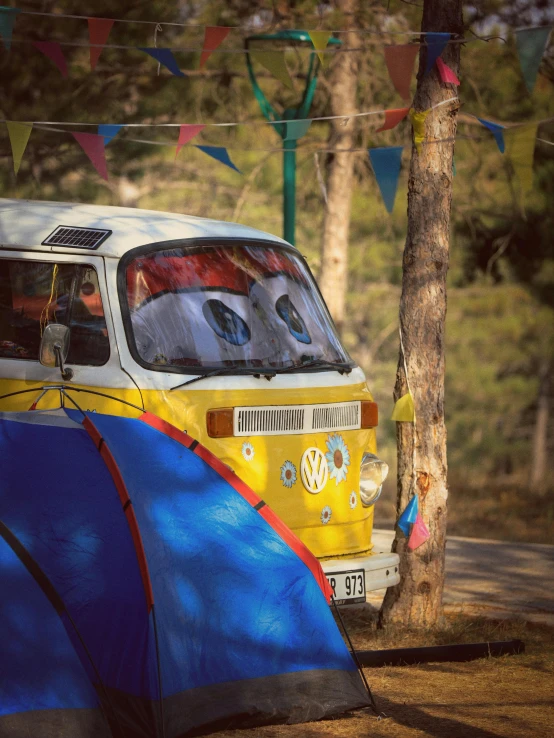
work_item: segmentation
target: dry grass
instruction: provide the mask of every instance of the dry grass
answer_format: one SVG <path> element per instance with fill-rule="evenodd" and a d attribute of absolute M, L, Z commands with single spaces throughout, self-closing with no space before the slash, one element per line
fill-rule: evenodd
<path fill-rule="evenodd" d="M 271 726 L 241 731 L 225 731 L 213 734 L 213 738 L 322 738 L 327 735 L 345 738 L 385 737 L 410 738 L 429 736 L 440 738 L 495 738 L 502 737 L 549 738 L 554 736 L 554 629 L 512 621 L 498 622 L 458 615 L 447 618 L 441 628 L 425 633 L 402 629 L 378 632 L 363 610 L 348 614 L 347 627 L 357 649 L 373 649 L 498 640 L 521 639 L 526 643 L 526 654 L 485 659 L 467 663 L 440 663 L 364 670 L 380 709 L 386 716 L 379 719 L 368 709 L 316 723 L 287 726 Z"/>

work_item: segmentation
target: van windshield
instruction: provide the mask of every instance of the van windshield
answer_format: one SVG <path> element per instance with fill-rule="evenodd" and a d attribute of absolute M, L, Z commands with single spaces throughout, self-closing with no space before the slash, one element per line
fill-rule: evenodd
<path fill-rule="evenodd" d="M 127 326 L 132 351 L 141 364 L 185 372 L 194 368 L 292 368 L 311 361 L 317 367 L 314 359 L 351 364 L 351 360 L 342 346 L 323 301 L 304 262 L 290 250 L 271 246 L 233 245 L 172 248 L 143 253 L 127 263 L 125 276 L 126 298 L 131 322 Z"/>

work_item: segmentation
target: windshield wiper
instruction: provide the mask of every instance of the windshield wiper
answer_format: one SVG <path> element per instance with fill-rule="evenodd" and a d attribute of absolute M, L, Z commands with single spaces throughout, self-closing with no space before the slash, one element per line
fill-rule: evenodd
<path fill-rule="evenodd" d="M 258 378 L 265 377 L 268 381 L 276 376 L 275 370 L 267 371 L 253 368 L 239 367 L 221 367 L 219 368 L 192 378 L 174 387 L 170 388 L 170 391 L 174 390 L 204 379 L 216 376 L 225 375 L 250 375 Z"/>
<path fill-rule="evenodd" d="M 349 374 L 352 370 L 352 366 L 344 362 L 336 362 L 327 360 L 321 357 L 315 357 L 301 363 L 280 369 L 275 369 L 277 374 L 287 373 L 291 373 L 313 367 L 334 369 L 335 370 L 342 374 Z"/>

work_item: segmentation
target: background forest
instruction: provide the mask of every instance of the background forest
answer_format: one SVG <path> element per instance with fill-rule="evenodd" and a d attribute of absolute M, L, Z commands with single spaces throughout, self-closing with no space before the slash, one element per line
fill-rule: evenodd
<path fill-rule="evenodd" d="M 468 41 L 462 49 L 459 95 L 461 106 L 456 148 L 448 306 L 446 402 L 450 494 L 449 531 L 456 534 L 554 543 L 554 419 L 554 383 L 551 379 L 554 357 L 554 33 L 544 57 L 533 94 L 528 94 L 519 66 L 513 28 L 554 22 L 548 2 L 478 0 L 465 8 Z M 187 78 L 177 78 L 139 50 L 104 48 L 95 71 L 90 71 L 87 24 L 84 20 L 23 14 L 18 17 L 10 53 L 0 52 L 2 83 L 0 114 L 3 120 L 73 122 L 65 130 L 94 132 L 75 123 L 210 123 L 263 121 L 248 79 L 242 45 L 247 33 L 287 28 L 356 29 L 360 43 L 358 55 L 357 111 L 403 107 L 384 64 L 383 45 L 410 41 L 399 32 L 419 29 L 421 10 L 416 3 L 388 0 L 356 0 L 353 14 L 346 18 L 340 2 L 225 0 L 147 2 L 19 0 L 19 9 L 146 21 L 150 23 L 115 23 L 108 44 L 141 47 L 161 46 L 183 49 L 174 53 Z M 175 159 L 176 128 L 137 128 L 123 130 L 107 147 L 109 182 L 103 182 L 71 135 L 35 126 L 16 179 L 6 128 L 0 137 L 0 180 L 4 197 L 91 202 L 173 211 L 243 223 L 282 235 L 281 140 L 268 125 L 205 128 L 193 143 L 226 147 L 240 174 L 186 145 Z M 384 499 L 377 507 L 377 520 L 393 521 L 395 491 L 395 426 L 389 419 L 398 353 L 398 308 L 406 224 L 406 183 L 412 131 L 407 119 L 392 131 L 377 133 L 383 115 L 355 118 L 353 137 L 354 182 L 349 242 L 348 293 L 342 336 L 350 352 L 364 368 L 381 412 L 379 451 L 392 467 Z M 339 134 L 337 123 L 315 122 L 298 147 L 297 244 L 317 276 L 320 272 L 326 181 Z M 552 120 L 539 125 L 534 157 L 534 188 L 522 205 L 509 163 L 499 152 L 495 139 L 472 115 L 503 123 Z M 386 212 L 365 150 L 370 146 L 404 146 L 404 166 L 392 215 Z M 333 68 L 341 51 L 336 52 L 322 71 L 310 116 L 333 115 Z M 71 41 L 77 45 L 63 48 L 71 70 L 67 79 L 29 43 L 34 40 Z M 236 26 L 201 71 L 198 64 L 206 25 Z M 260 76 L 270 98 L 285 107 L 292 101 L 286 88 L 260 68 Z M 296 59 L 286 57 L 292 70 Z"/>

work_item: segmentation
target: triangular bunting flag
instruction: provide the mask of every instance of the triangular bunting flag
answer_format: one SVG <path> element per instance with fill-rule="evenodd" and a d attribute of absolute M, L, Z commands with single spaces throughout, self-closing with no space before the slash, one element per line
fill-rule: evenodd
<path fill-rule="evenodd" d="M 397 526 L 407 538 L 410 534 L 411 526 L 415 523 L 418 513 L 418 497 L 416 493 L 411 499 L 397 521 Z"/>
<path fill-rule="evenodd" d="M 107 181 L 108 179 L 107 164 L 106 166 L 104 139 L 102 135 L 95 134 L 71 132 L 73 136 L 80 145 L 90 160 L 100 176 Z"/>
<path fill-rule="evenodd" d="M 528 28 L 516 30 L 516 40 L 518 53 L 522 72 L 528 91 L 532 93 L 540 65 L 552 27 L 553 26 L 543 26 L 545 27 Z"/>
<path fill-rule="evenodd" d="M 89 39 L 91 46 L 89 50 L 90 54 L 90 61 L 91 69 L 94 70 L 96 66 L 100 56 L 109 36 L 114 20 L 102 18 L 88 18 Z"/>
<path fill-rule="evenodd" d="M 200 68 L 204 68 L 203 67 L 213 51 L 217 49 L 227 36 L 231 29 L 227 27 L 211 26 L 207 26 L 205 29 L 205 34 L 203 48 L 200 58 Z"/>
<path fill-rule="evenodd" d="M 184 124 L 180 126 L 178 143 L 177 143 L 175 159 L 182 147 L 195 137 L 199 132 L 205 128 L 205 125 L 201 124 Z"/>
<path fill-rule="evenodd" d="M 309 31 L 308 34 L 317 53 L 319 59 L 322 66 L 324 66 L 325 60 L 326 55 L 322 53 L 326 48 L 332 33 L 325 31 Z"/>
<path fill-rule="evenodd" d="M 1 37 L 6 50 L 9 51 L 11 47 L 11 43 L 13 31 L 17 15 L 21 12 L 20 9 L 0 6 L 0 37 Z"/>
<path fill-rule="evenodd" d="M 123 126 L 116 124 L 99 124 L 98 129 L 98 134 L 103 137 L 104 142 L 104 146 L 108 145 L 112 139 L 116 136 L 119 131 Z"/>
<path fill-rule="evenodd" d="M 460 85 L 460 80 L 451 68 L 443 62 L 443 61 L 440 57 L 436 59 L 436 63 L 440 78 L 443 83 L 448 84 Z"/>
<path fill-rule="evenodd" d="M 10 121 L 6 121 L 6 125 L 8 130 L 12 151 L 14 171 L 17 176 L 24 152 L 26 148 L 32 129 L 32 124 L 28 124 Z"/>
<path fill-rule="evenodd" d="M 519 181 L 522 195 L 524 196 L 533 188 L 533 167 L 534 153 L 538 123 L 528 125 L 520 126 L 505 130 L 506 144 L 506 153 L 510 160 L 515 174 Z"/>
<path fill-rule="evenodd" d="M 412 124 L 414 136 L 414 143 L 418 154 L 420 154 L 422 144 L 425 139 L 425 121 L 428 115 L 431 111 L 431 109 L 419 112 L 417 112 L 411 109 L 409 115 Z"/>
<path fill-rule="evenodd" d="M 64 78 L 67 78 L 68 72 L 66 60 L 62 49 L 59 43 L 46 41 L 37 41 L 31 44 L 52 61 L 58 68 Z"/>
<path fill-rule="evenodd" d="M 385 62 L 392 82 L 395 88 L 404 100 L 408 100 L 411 98 L 410 91 L 410 85 L 413 73 L 415 60 L 419 50 L 419 44 L 403 44 L 405 45 L 386 46 L 384 49 Z"/>
<path fill-rule="evenodd" d="M 385 119 L 384 123 L 381 127 L 376 130 L 376 132 L 380 132 L 392 129 L 396 127 L 408 114 L 410 109 L 408 108 L 402 108 L 396 109 L 385 110 Z"/>
<path fill-rule="evenodd" d="M 312 122 L 312 119 L 302 119 L 285 122 L 286 130 L 284 140 L 296 140 L 303 137 L 307 132 Z"/>
<path fill-rule="evenodd" d="M 229 157 L 227 150 L 223 147 L 205 146 L 196 145 L 196 149 L 197 148 L 213 158 L 229 167 L 237 172 L 241 173 L 239 169 L 235 166 Z"/>
<path fill-rule="evenodd" d="M 425 36 L 427 47 L 427 54 L 425 74 L 429 73 L 451 37 L 451 33 L 427 32 Z"/>
<path fill-rule="evenodd" d="M 175 76 L 180 77 L 184 77 L 186 76 L 179 68 L 171 50 L 166 48 L 140 48 L 140 50 L 148 54 L 157 61 L 162 64 Z"/>
<path fill-rule="evenodd" d="M 251 49 L 249 53 L 251 58 L 259 63 L 263 66 L 275 77 L 290 89 L 294 89 L 293 84 L 284 60 L 284 52 L 271 50 L 269 51 L 255 49 Z"/>
<path fill-rule="evenodd" d="M 409 391 L 407 394 L 398 399 L 395 404 L 391 418 L 391 420 L 399 422 L 415 422 L 415 410 L 413 398 Z"/>
<path fill-rule="evenodd" d="M 503 126 L 481 118 L 477 118 L 482 124 L 482 125 L 492 132 L 497 144 L 498 148 L 501 153 L 504 153 L 505 149 L 504 134 L 505 127 Z"/>
<path fill-rule="evenodd" d="M 430 537 L 430 533 L 419 512 L 418 514 L 412 528 L 410 537 L 408 541 L 408 548 L 413 551 L 427 541 Z"/>
<path fill-rule="evenodd" d="M 391 213 L 393 209 L 401 166 L 401 162 L 403 147 L 393 147 L 375 148 L 369 149 L 369 155 L 375 176 L 387 211 Z"/>

